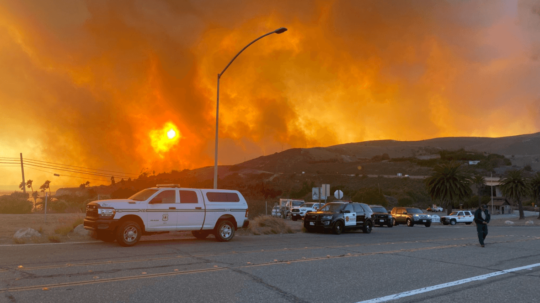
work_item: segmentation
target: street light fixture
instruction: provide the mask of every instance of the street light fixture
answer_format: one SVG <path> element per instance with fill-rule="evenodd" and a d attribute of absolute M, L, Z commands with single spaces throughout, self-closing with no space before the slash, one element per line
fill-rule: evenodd
<path fill-rule="evenodd" d="M 217 181 L 218 169 L 217 165 L 218 161 L 218 133 L 219 111 L 219 93 L 220 79 L 223 74 L 232 63 L 244 50 L 257 41 L 269 35 L 274 34 L 280 34 L 288 30 L 286 28 L 282 27 L 263 35 L 258 38 L 254 40 L 237 53 L 233 58 L 227 65 L 222 72 L 217 75 L 217 95 L 216 118 L 216 122 L 215 145 L 215 153 L 214 176 L 214 189 L 217 189 Z"/>

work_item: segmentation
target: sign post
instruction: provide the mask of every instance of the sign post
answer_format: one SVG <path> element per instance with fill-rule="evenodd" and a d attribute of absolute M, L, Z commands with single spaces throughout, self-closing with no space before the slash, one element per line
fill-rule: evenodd
<path fill-rule="evenodd" d="M 45 223 L 47 223 L 47 206 L 48 198 L 48 194 L 46 191 L 45 196 L 45 204 L 44 209 L 45 219 Z"/>

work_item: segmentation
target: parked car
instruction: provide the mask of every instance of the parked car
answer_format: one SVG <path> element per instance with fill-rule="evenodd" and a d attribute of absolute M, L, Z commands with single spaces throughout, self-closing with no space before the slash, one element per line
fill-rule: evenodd
<path fill-rule="evenodd" d="M 391 212 L 394 222 L 395 227 L 400 224 L 407 224 L 410 228 L 416 224 L 424 224 L 426 228 L 431 226 L 432 220 L 431 215 L 425 213 L 421 210 L 417 208 L 407 207 L 394 207 Z"/>
<path fill-rule="evenodd" d="M 217 241 L 229 241 L 233 239 L 237 228 L 248 226 L 248 206 L 242 194 L 235 190 L 221 190 L 181 188 L 177 185 L 171 184 L 165 184 L 143 190 L 126 199 L 102 200 L 90 202 L 87 206 L 84 222 L 84 228 L 93 231 L 95 237 L 106 242 L 112 242 L 116 241 L 122 246 L 134 246 L 143 234 L 147 235 L 172 231 L 191 231 L 196 238 L 203 239 L 213 232 Z"/>
<path fill-rule="evenodd" d="M 368 205 L 363 203 L 349 202 L 330 202 L 321 207 L 318 211 L 306 214 L 304 221 L 304 227 L 308 232 L 312 232 L 318 229 L 321 230 L 331 230 L 336 234 L 340 234 L 345 231 L 350 230 L 362 229 L 364 233 L 371 233 L 373 225 L 372 216 L 373 212 Z"/>
<path fill-rule="evenodd" d="M 372 219 L 374 223 L 375 226 L 382 226 L 386 225 L 388 227 L 393 227 L 393 218 L 391 214 L 382 206 L 378 205 L 369 205 L 369 206 L 373 211 Z"/>
<path fill-rule="evenodd" d="M 313 212 L 317 210 L 321 205 L 318 203 L 312 202 L 308 202 L 306 203 L 305 203 L 300 206 L 294 207 L 291 211 L 291 218 L 294 222 L 295 221 L 299 219 L 303 219 L 306 213 Z"/>
<path fill-rule="evenodd" d="M 278 217 L 282 216 L 281 215 L 280 207 L 279 206 L 275 206 L 272 208 L 271 215 L 271 216 Z"/>
<path fill-rule="evenodd" d="M 445 225 L 455 225 L 458 223 L 465 223 L 466 225 L 470 225 L 474 220 L 474 213 L 470 211 L 456 211 L 458 212 L 453 212 L 449 215 L 441 217 L 441 222 Z"/>
<path fill-rule="evenodd" d="M 444 209 L 443 208 L 439 206 L 436 206 L 430 209 L 432 210 L 430 211 L 435 212 L 442 212 Z"/>

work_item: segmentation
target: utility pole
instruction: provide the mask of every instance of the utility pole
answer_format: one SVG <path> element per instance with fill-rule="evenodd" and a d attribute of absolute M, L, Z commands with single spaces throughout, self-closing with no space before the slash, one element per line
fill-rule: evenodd
<path fill-rule="evenodd" d="M 21 164 L 22 178 L 23 188 L 23 192 L 26 193 L 26 185 L 24 173 L 23 158 L 22 153 L 20 153 L 20 160 Z"/>

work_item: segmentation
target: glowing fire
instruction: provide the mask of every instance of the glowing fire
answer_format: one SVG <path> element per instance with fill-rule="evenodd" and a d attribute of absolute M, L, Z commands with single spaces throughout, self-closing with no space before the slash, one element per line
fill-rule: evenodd
<path fill-rule="evenodd" d="M 155 152 L 163 159 L 165 153 L 167 152 L 180 141 L 181 137 L 182 137 L 180 132 L 176 126 L 171 122 L 167 122 L 161 129 L 153 130 L 149 132 L 149 136 L 151 141 L 151 145 Z"/>

